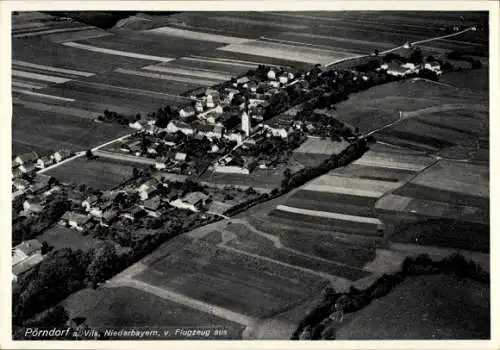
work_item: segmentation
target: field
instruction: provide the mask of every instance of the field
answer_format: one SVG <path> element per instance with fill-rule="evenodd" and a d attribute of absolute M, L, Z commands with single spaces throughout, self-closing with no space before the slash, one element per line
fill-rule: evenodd
<path fill-rule="evenodd" d="M 88 160 L 83 156 L 46 172 L 47 175 L 52 176 L 62 182 L 67 183 L 85 184 L 90 187 L 99 190 L 105 190 L 113 188 L 132 177 L 133 169 L 132 165 L 107 160 L 103 161 L 99 160 Z"/>
<path fill-rule="evenodd" d="M 58 113 L 54 111 L 48 111 L 23 107 L 16 104 L 13 109 L 13 129 L 12 133 L 13 147 L 13 153 L 16 154 L 32 149 L 36 150 L 42 154 L 52 152 L 58 149 L 65 148 L 74 151 L 81 151 L 96 146 L 100 143 L 126 134 L 129 131 L 120 127 L 94 123 L 88 118 L 77 117 L 63 113 Z"/>
<path fill-rule="evenodd" d="M 490 290 L 489 285 L 448 275 L 433 275 L 429 276 L 410 277 L 397 287 L 388 295 L 380 299 L 375 300 L 365 308 L 353 314 L 347 314 L 344 322 L 337 331 L 337 340 L 380 340 L 413 339 L 417 340 L 472 339 L 490 339 Z"/>
<path fill-rule="evenodd" d="M 47 242 L 47 244 L 55 249 L 69 248 L 74 250 L 81 249 L 87 251 L 97 245 L 102 241 L 91 238 L 92 237 L 82 235 L 81 233 L 73 229 L 68 228 L 58 225 L 54 225 L 53 227 L 45 231 L 42 235 L 36 238 L 42 242 Z"/>
<path fill-rule="evenodd" d="M 90 327 L 142 327 L 147 326 L 152 328 L 157 327 L 193 327 L 201 325 L 205 327 L 210 326 L 227 328 L 231 339 L 241 339 L 242 327 L 234 323 L 161 298 L 152 294 L 129 287 L 119 287 L 117 288 L 101 288 L 97 290 L 85 289 L 73 294 L 62 303 L 68 311 L 71 317 L 86 317 L 86 324 Z"/>

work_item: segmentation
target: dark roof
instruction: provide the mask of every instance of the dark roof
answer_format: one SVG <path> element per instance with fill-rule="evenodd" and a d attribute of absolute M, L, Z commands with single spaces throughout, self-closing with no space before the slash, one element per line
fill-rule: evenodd
<path fill-rule="evenodd" d="M 35 152 L 34 151 L 30 152 L 24 153 L 18 156 L 23 162 L 35 162 L 38 158 L 38 154 Z"/>
<path fill-rule="evenodd" d="M 12 273 L 17 276 L 26 272 L 38 264 L 43 260 L 43 256 L 40 254 L 34 254 L 34 255 L 13 266 L 12 269 Z"/>
<path fill-rule="evenodd" d="M 159 197 L 156 197 L 146 200 L 143 202 L 144 208 L 151 210 L 156 210 L 160 207 L 161 203 L 161 202 Z"/>

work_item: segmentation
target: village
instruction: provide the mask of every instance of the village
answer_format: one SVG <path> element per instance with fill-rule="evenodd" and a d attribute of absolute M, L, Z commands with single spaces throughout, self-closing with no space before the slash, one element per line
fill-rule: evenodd
<path fill-rule="evenodd" d="M 255 199 L 262 195 L 250 187 L 224 186 L 197 182 L 198 177 L 205 172 L 249 175 L 256 169 L 266 169 L 287 163 L 292 150 L 298 147 L 310 137 L 328 138 L 336 142 L 354 142 L 360 137 L 358 128 L 343 124 L 331 114 L 331 106 L 345 99 L 350 92 L 366 89 L 373 85 L 419 75 L 423 73 L 436 77 L 441 74 L 441 64 L 413 55 L 408 59 L 392 53 L 381 58 L 374 55 L 368 63 L 347 71 L 324 70 L 318 64 L 308 71 L 288 72 L 284 69 L 260 65 L 245 75 L 191 96 L 191 102 L 174 111 L 170 107 L 162 108 L 144 118 L 140 116 L 128 117 L 107 110 L 94 121 L 103 123 L 127 121 L 133 134 L 98 150 L 75 153 L 63 149 L 41 157 L 34 152 L 19 155 L 13 160 L 12 175 L 14 246 L 13 281 L 41 262 L 47 248 L 35 237 L 54 224 L 72 229 L 83 235 L 112 239 L 120 246 L 131 247 L 144 230 L 153 235 L 166 227 L 173 217 L 204 223 L 220 219 L 230 208 Z M 82 157 L 108 159 L 141 164 L 148 167 L 116 188 L 103 191 L 94 190 L 83 185 L 65 184 L 42 172 L 76 156 Z"/>

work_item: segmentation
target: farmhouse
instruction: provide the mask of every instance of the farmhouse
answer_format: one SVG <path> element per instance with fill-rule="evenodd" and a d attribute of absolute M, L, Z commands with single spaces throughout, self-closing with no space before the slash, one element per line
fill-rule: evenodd
<path fill-rule="evenodd" d="M 68 150 L 63 149 L 57 151 L 53 154 L 50 156 L 55 162 L 59 162 L 71 156 L 71 152 Z"/>
<path fill-rule="evenodd" d="M 18 190 L 24 190 L 29 188 L 30 186 L 30 181 L 29 183 L 26 179 L 20 178 L 16 178 L 18 179 L 14 179 L 12 183 L 13 187 Z"/>
<path fill-rule="evenodd" d="M 50 188 L 50 185 L 51 177 L 47 175 L 41 174 L 37 174 L 37 175 L 31 188 L 32 192 L 36 194 L 46 191 Z"/>
<path fill-rule="evenodd" d="M 143 119 L 140 119 L 134 122 L 129 123 L 129 127 L 136 130 L 143 130 L 149 125 L 147 121 Z"/>
<path fill-rule="evenodd" d="M 178 208 L 190 210 L 194 212 L 197 212 L 205 206 L 209 196 L 201 192 L 193 192 L 189 193 L 181 199 L 176 199 L 169 203 L 171 205 Z"/>
<path fill-rule="evenodd" d="M 167 126 L 166 131 L 169 133 L 176 133 L 179 131 L 186 135 L 190 135 L 194 134 L 194 129 L 188 124 L 181 121 L 173 120 Z"/>
<path fill-rule="evenodd" d="M 42 244 L 37 240 L 30 240 L 21 243 L 12 249 L 12 274 L 13 282 L 15 283 L 21 275 L 27 272 L 42 262 L 43 258 L 42 251 Z"/>
<path fill-rule="evenodd" d="M 36 163 L 32 162 L 24 162 L 23 164 L 19 166 L 19 169 L 22 173 L 29 174 L 35 171 L 36 171 Z"/>
<path fill-rule="evenodd" d="M 141 206 L 146 212 L 149 216 L 157 218 L 161 216 L 161 214 L 159 210 L 161 205 L 161 201 L 159 196 L 152 198 L 144 201 L 142 206 Z"/>
<path fill-rule="evenodd" d="M 16 178 L 20 177 L 23 173 L 20 168 L 19 166 L 16 166 L 12 168 L 12 178 Z"/>
<path fill-rule="evenodd" d="M 246 84 L 251 80 L 246 76 L 244 76 L 237 79 L 237 84 Z"/>
<path fill-rule="evenodd" d="M 37 197 L 31 197 L 33 198 L 26 199 L 23 203 L 23 207 L 25 214 L 34 213 L 38 213 L 42 212 L 45 208 L 45 202 L 39 198 Z"/>
<path fill-rule="evenodd" d="M 129 220 L 134 221 L 139 218 L 144 216 L 146 214 L 144 210 L 138 206 L 136 206 L 134 207 L 121 213 L 121 217 L 125 218 Z"/>
<path fill-rule="evenodd" d="M 180 162 L 182 162 L 186 161 L 187 157 L 187 154 L 182 152 L 177 152 L 174 157 L 175 161 Z"/>
<path fill-rule="evenodd" d="M 182 118 L 187 118 L 191 117 L 195 115 L 195 111 L 194 107 L 190 105 L 185 105 L 187 106 L 183 106 L 179 111 L 179 116 Z"/>
<path fill-rule="evenodd" d="M 100 225 L 105 227 L 109 227 L 113 222 L 115 222 L 119 215 L 119 213 L 117 210 L 111 209 L 113 210 L 108 210 L 102 214 L 102 216 L 100 221 Z"/>
<path fill-rule="evenodd" d="M 19 165 L 22 165 L 28 163 L 33 163 L 37 161 L 38 159 L 38 155 L 37 153 L 33 151 L 34 152 L 30 152 L 22 154 L 18 156 L 14 159 L 14 162 Z"/>
<path fill-rule="evenodd" d="M 37 168 L 42 169 L 51 165 L 54 164 L 54 160 L 49 156 L 44 156 L 38 159 L 36 164 Z"/>
<path fill-rule="evenodd" d="M 90 195 L 82 202 L 82 206 L 87 210 L 85 211 L 90 211 L 97 203 L 99 198 L 95 195 Z"/>
<path fill-rule="evenodd" d="M 432 71 L 439 75 L 443 72 L 441 72 L 441 67 L 439 63 L 434 61 L 433 62 L 429 62 L 425 63 L 424 68 Z"/>
<path fill-rule="evenodd" d="M 82 231 L 90 227 L 91 221 L 90 223 L 91 218 L 89 216 L 73 212 L 67 211 L 62 217 L 60 221 L 60 223 L 67 225 L 71 226 L 70 227 L 79 231 Z"/>
<path fill-rule="evenodd" d="M 152 178 L 147 181 L 140 186 L 137 191 L 138 192 L 141 199 L 141 200 L 145 200 L 147 199 L 158 190 L 158 187 L 159 183 L 156 179 Z"/>

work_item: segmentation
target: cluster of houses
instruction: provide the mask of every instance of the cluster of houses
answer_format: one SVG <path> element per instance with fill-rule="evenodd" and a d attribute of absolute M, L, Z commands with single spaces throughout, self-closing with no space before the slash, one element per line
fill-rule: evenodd
<path fill-rule="evenodd" d="M 195 138 L 206 138 L 212 142 L 211 154 L 219 152 L 220 140 L 235 142 L 239 147 L 245 143 L 252 143 L 251 136 L 261 129 L 265 129 L 265 136 L 287 138 L 289 131 L 289 126 L 262 123 L 266 109 L 269 105 L 271 97 L 290 85 L 298 84 L 304 81 L 304 76 L 297 78 L 291 73 L 275 68 L 269 67 L 265 76 L 248 75 L 234 79 L 224 87 L 216 87 L 208 88 L 198 95 L 191 97 L 192 102 L 179 108 L 178 117 L 170 121 L 166 126 L 161 128 L 156 125 L 156 120 L 149 120 L 141 119 L 129 124 L 130 127 L 151 137 L 150 145 L 145 151 L 141 146 L 141 141 L 134 138 L 120 148 L 120 152 L 156 159 L 155 167 L 159 170 L 176 170 L 171 168 L 184 163 L 189 155 L 181 150 L 176 134 L 180 133 Z M 247 173 L 249 168 L 227 166 L 218 167 L 218 171 Z M 169 157 L 158 154 L 158 148 L 162 145 L 170 147 L 176 152 L 170 152 Z"/>
<path fill-rule="evenodd" d="M 37 174 L 33 180 L 29 181 L 23 178 L 15 178 L 12 182 L 12 188 L 13 200 L 22 203 L 22 210 L 18 213 L 12 213 L 15 214 L 14 220 L 18 216 L 28 216 L 32 214 L 37 214 L 43 212 L 45 208 L 50 195 L 61 190 L 60 186 L 56 185 L 51 182 L 51 177 L 44 174 Z"/>
<path fill-rule="evenodd" d="M 201 192 L 191 192 L 183 196 L 181 190 L 171 188 L 166 195 L 162 189 L 168 188 L 168 183 L 152 177 L 134 188 L 126 188 L 118 190 L 106 191 L 98 196 L 93 194 L 82 199 L 77 192 L 75 197 L 69 194 L 69 199 L 74 203 L 81 205 L 80 209 L 66 212 L 60 219 L 59 224 L 81 232 L 88 230 L 98 225 L 106 227 L 110 227 L 116 222 L 124 219 L 131 223 L 145 217 L 159 218 L 166 214 L 169 207 L 191 210 L 193 212 L 197 212 L 204 209 L 210 200 L 209 196 Z M 137 193 L 136 200 L 125 208 L 121 208 L 119 204 L 119 197 L 125 198 Z"/>
<path fill-rule="evenodd" d="M 403 63 L 397 60 L 394 60 L 389 63 L 385 63 L 380 66 L 379 70 L 386 70 L 388 75 L 391 75 L 397 77 L 405 77 L 414 74 L 418 74 L 422 69 L 426 69 L 432 71 L 438 75 L 442 75 L 441 67 L 439 63 L 435 61 L 427 62 L 421 64 L 417 64 L 409 62 Z"/>
<path fill-rule="evenodd" d="M 68 150 L 62 149 L 50 154 L 41 157 L 34 151 L 25 153 L 17 156 L 13 161 L 12 166 L 12 178 L 17 178 L 25 174 L 30 174 L 37 171 L 48 167 L 72 156 L 74 154 Z"/>

